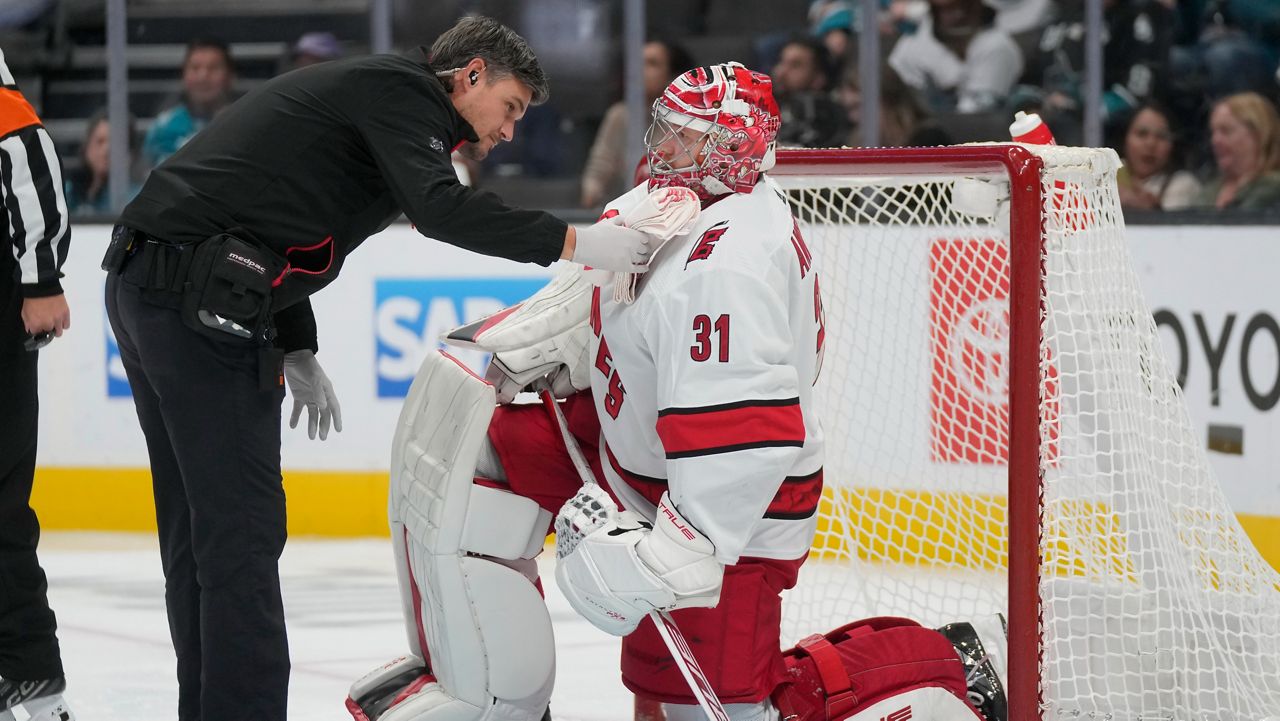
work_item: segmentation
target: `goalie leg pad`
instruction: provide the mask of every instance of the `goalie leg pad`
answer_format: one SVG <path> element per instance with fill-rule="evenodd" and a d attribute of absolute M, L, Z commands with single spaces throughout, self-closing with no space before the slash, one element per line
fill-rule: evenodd
<path fill-rule="evenodd" d="M 813 635 L 801 640 L 796 647 L 785 652 L 787 681 L 772 697 L 784 717 L 802 721 L 877 721 L 883 718 L 914 718 L 923 721 L 984 721 L 967 700 L 964 667 L 951 642 L 941 634 L 904 618 L 880 617 L 849 623 L 823 635 Z"/>
<path fill-rule="evenodd" d="M 730 721 L 779 721 L 780 717 L 779 712 L 770 701 L 766 700 L 761 702 L 750 704 L 738 703 L 724 704 L 725 711 Z M 666 721 L 704 721 L 707 717 L 706 712 L 699 705 L 671 704 L 662 704 Z"/>
<path fill-rule="evenodd" d="M 850 716 L 840 716 L 822 717 L 822 721 L 838 721 L 843 718 L 852 721 L 881 721 L 887 718 L 911 719 L 915 721 L 983 721 L 970 705 L 947 690 L 934 686 L 925 686 L 911 689 L 883 699 L 862 709 Z"/>
<path fill-rule="evenodd" d="M 550 697 L 554 672 L 554 647 L 549 616 L 540 594 L 523 574 L 484 556 L 510 560 L 534 557 L 541 549 L 551 516 L 533 501 L 498 489 L 472 483 L 495 404 L 494 389 L 446 354 L 432 354 L 424 362 L 407 396 L 394 438 L 388 509 L 411 651 L 427 662 L 435 681 L 398 701 L 380 717 L 381 721 L 456 719 L 462 721 L 497 719 L 539 721 Z"/>
<path fill-rule="evenodd" d="M 346 703 L 348 710 L 357 721 L 368 721 L 381 718 L 388 709 L 435 680 L 428 672 L 422 659 L 412 655 L 398 658 L 368 673 L 352 685 Z"/>

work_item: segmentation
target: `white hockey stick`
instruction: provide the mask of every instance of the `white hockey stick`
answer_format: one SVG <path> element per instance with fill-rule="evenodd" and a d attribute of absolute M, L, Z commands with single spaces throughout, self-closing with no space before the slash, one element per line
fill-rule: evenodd
<path fill-rule="evenodd" d="M 683 634 L 666 611 L 653 610 L 648 614 L 671 653 L 675 662 L 709 721 L 730 721 L 726 710 L 714 693 L 712 687 L 693 654 Z M 565 417 L 545 381 L 538 383 L 540 397 L 555 421 L 571 459 L 584 484 L 599 484 L 590 466 L 569 429 Z"/>

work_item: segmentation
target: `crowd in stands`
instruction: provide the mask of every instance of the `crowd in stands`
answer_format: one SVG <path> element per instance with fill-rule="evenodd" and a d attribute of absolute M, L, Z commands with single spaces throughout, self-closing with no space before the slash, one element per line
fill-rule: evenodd
<path fill-rule="evenodd" d="M 1105 142 L 1124 158 L 1119 190 L 1124 208 L 1145 211 L 1196 209 L 1280 209 L 1280 4 L 1274 0 L 1104 0 L 1104 73 L 1101 103 Z M 1083 144 L 1085 17 L 1084 0 L 880 0 L 876 27 L 881 51 L 879 145 L 935 145 L 982 140 L 1007 140 L 1009 121 L 1018 110 L 1039 112 L 1062 145 Z M 716 57 L 690 33 L 653 37 L 644 47 L 643 77 L 646 102 L 651 102 L 670 78 L 691 66 L 735 59 L 771 73 L 783 117 L 779 143 L 797 148 L 868 144 L 860 125 L 862 102 L 859 67 L 861 0 L 810 0 L 807 27 L 761 28 L 750 37 L 750 57 Z M 596 209 L 631 183 L 639 169 L 627 166 L 625 143 L 629 113 L 621 98 L 577 131 L 595 136 L 583 158 L 556 163 L 567 121 L 554 93 L 548 107 L 531 109 L 513 148 L 501 148 L 486 166 L 458 165 L 460 173 L 483 184 L 486 174 L 509 175 L 580 175 L 577 204 Z M 188 45 L 181 69 L 181 93 L 153 119 L 143 118 L 144 138 L 132 147 L 131 193 L 147 169 L 164 160 L 238 95 L 236 65 L 226 43 L 196 39 Z M 106 212 L 106 126 L 97 115 L 90 121 L 75 172 L 67 174 L 69 195 L 82 212 Z M 279 64 L 280 72 L 344 55 L 343 43 L 329 32 L 311 32 L 297 38 Z"/>
<path fill-rule="evenodd" d="M 1275 107 L 1280 91 L 1280 3 L 1262 0 L 1108 0 L 1104 2 L 1103 126 L 1107 144 L 1119 151 L 1126 165 L 1120 175 L 1121 203 L 1131 210 L 1227 209 L 1280 210 L 1280 118 Z M 879 41 L 887 53 L 881 78 L 880 145 L 893 146 L 1008 139 L 1006 128 L 1014 111 L 1036 111 L 1048 122 L 1061 144 L 1083 143 L 1085 6 L 1078 0 L 880 0 Z M 815 0 L 811 6 L 809 32 L 788 38 L 773 68 L 790 125 L 780 138 L 796 146 L 859 145 L 860 94 L 858 88 L 859 1 Z"/>

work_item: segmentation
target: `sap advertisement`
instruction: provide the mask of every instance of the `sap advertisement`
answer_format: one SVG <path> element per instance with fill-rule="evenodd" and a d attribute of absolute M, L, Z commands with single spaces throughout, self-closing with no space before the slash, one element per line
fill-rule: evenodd
<path fill-rule="evenodd" d="M 442 347 L 438 340 L 441 335 L 469 320 L 484 316 L 519 302 L 531 295 L 546 283 L 542 278 L 527 279 L 485 277 L 481 278 L 405 279 L 376 279 L 374 292 L 375 366 L 378 398 L 404 398 L 425 354 Z M 451 352 L 481 374 L 488 359 L 486 354 L 459 349 Z"/>
<path fill-rule="evenodd" d="M 1172 373 L 1182 382 L 1197 444 L 1204 449 L 1236 511 L 1280 517 L 1280 296 L 1275 293 L 1274 269 L 1280 266 L 1280 250 L 1271 227 L 1134 227 L 1127 230 L 1132 257 Z M 323 443 L 307 440 L 304 430 L 283 428 L 285 469 L 351 471 L 387 470 L 391 438 L 403 398 L 424 355 L 438 349 L 441 332 L 524 299 L 547 281 L 555 269 L 479 256 L 420 236 L 407 225 L 395 225 L 366 242 L 347 262 L 340 278 L 312 299 L 319 326 L 320 360 L 341 401 L 344 430 Z M 117 345 L 109 330 L 102 301 L 104 274 L 97 268 L 110 231 L 107 226 L 76 226 L 64 284 L 72 310 L 72 330 L 41 352 L 41 426 L 39 461 L 42 466 L 144 468 L 148 462 Z M 898 439 L 928 449 L 936 459 L 955 453 L 940 441 L 951 431 L 931 423 L 928 403 L 904 402 L 901 413 L 919 413 L 919 438 Z M 919 346 L 898 353 L 927 354 L 951 341 L 928 336 L 956 324 L 953 318 L 883 319 L 921 328 Z M 823 278 L 830 334 L 842 333 L 839 281 Z M 917 380 L 921 399 L 950 372 L 972 377 L 974 368 L 934 369 Z M 902 271 L 927 297 L 931 257 L 923 250 L 916 268 Z M 856 438 L 857 432 L 828 426 L 829 449 L 839 453 L 841 434 Z M 458 357 L 479 372 L 487 360 L 481 353 L 461 353 Z M 286 397 L 282 423 L 286 425 L 292 401 Z M 937 402 L 960 403 L 968 400 L 938 396 Z M 995 448 L 1005 441 L 997 433 L 989 439 Z M 838 377 L 839 369 L 827 367 L 823 376 Z M 829 353 L 827 365 L 842 362 Z"/>

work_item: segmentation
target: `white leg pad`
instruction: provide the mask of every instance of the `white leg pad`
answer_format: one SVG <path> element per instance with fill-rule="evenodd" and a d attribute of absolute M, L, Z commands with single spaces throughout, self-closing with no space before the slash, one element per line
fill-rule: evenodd
<path fill-rule="evenodd" d="M 780 715 L 777 708 L 767 699 L 757 703 L 736 703 L 724 704 L 725 711 L 730 721 L 779 721 Z M 707 715 L 700 705 L 671 704 L 662 704 L 665 715 L 666 721 L 706 721 Z"/>
<path fill-rule="evenodd" d="M 967 703 L 943 688 L 933 687 L 922 687 L 887 697 L 871 705 L 848 717 L 848 721 L 879 721 L 890 716 L 903 719 L 910 718 L 916 721 L 985 721 L 980 714 Z"/>
<path fill-rule="evenodd" d="M 405 402 L 394 438 L 389 505 L 390 522 L 411 651 L 429 661 L 430 671 L 438 680 L 399 702 L 380 717 L 381 721 L 470 721 L 487 720 L 539 721 L 547 707 L 554 676 L 554 644 L 549 616 L 539 592 L 522 573 L 484 555 L 512 561 L 532 558 L 541 550 L 551 515 L 531 500 L 500 490 L 473 485 L 473 477 L 496 401 L 494 389 L 445 354 L 432 354 L 424 361 Z"/>
<path fill-rule="evenodd" d="M 22 705 L 28 715 L 27 721 L 75 721 L 76 718 L 61 695 L 56 695 L 37 698 L 27 702 Z M 17 718 L 12 714 L 9 718 Z M 0 714 L 0 719 L 5 718 Z"/>

